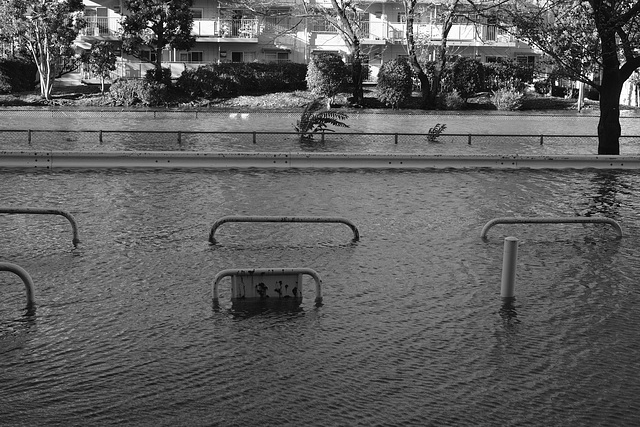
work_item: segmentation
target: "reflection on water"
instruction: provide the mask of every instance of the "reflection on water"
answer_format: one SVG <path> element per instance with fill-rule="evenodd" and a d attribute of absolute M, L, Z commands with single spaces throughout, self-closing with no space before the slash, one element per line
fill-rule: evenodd
<path fill-rule="evenodd" d="M 37 315 L 23 318 L 24 288 L 10 276 L 0 276 L 0 328 L 0 419 L 7 425 L 477 425 L 634 425 L 639 412 L 638 345 L 640 256 L 637 249 L 640 176 L 634 172 L 564 171 L 270 171 L 260 170 L 138 172 L 113 170 L 45 173 L 1 172 L 3 201 L 8 205 L 54 206 L 71 211 L 78 222 L 82 243 L 73 248 L 66 219 L 0 215 L 0 258 L 29 270 L 36 285 Z M 311 267 L 323 277 L 323 306 L 316 307 L 309 291 L 296 306 L 231 302 L 229 282 L 220 285 L 220 307 L 212 307 L 211 283 L 219 270 L 252 267 Z M 593 206 L 610 209 L 625 231 L 619 240 L 609 227 L 594 224 L 508 225 L 494 228 L 485 242 L 478 237 L 482 226 L 493 217 L 538 215 L 563 216 L 586 211 Z M 344 216 L 357 224 L 362 240 L 352 244 L 349 228 L 330 224 L 227 224 L 216 233 L 218 244 L 211 246 L 207 238 L 214 220 L 226 215 Z M 504 304 L 499 295 L 504 236 L 520 238 L 515 301 Z"/>

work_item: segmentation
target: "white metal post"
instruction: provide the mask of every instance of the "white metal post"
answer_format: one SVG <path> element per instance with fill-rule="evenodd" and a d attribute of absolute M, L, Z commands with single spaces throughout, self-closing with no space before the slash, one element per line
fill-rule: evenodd
<path fill-rule="evenodd" d="M 516 268 L 518 248 L 518 239 L 515 237 L 506 237 L 504 243 L 503 266 L 502 272 L 501 293 L 501 297 L 506 298 L 513 298 L 515 295 L 515 288 Z"/>

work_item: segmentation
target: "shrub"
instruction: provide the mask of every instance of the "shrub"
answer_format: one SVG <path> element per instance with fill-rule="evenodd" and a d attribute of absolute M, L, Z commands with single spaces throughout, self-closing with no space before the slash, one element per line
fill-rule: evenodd
<path fill-rule="evenodd" d="M 451 69 L 452 89 L 456 90 L 465 101 L 476 93 L 482 91 L 484 87 L 484 68 L 482 63 L 472 58 L 460 57 L 452 65 Z"/>
<path fill-rule="evenodd" d="M 378 76 L 377 89 L 377 98 L 382 102 L 394 109 L 399 108 L 399 105 L 410 97 L 412 89 L 412 73 L 411 68 L 406 59 L 402 58 L 400 59 L 392 60 L 384 63 L 380 69 Z"/>
<path fill-rule="evenodd" d="M 442 105 L 444 109 L 449 110 L 459 110 L 463 109 L 466 104 L 466 102 L 460 95 L 457 90 L 453 90 L 452 92 L 441 94 L 440 99 Z"/>
<path fill-rule="evenodd" d="M 8 94 L 12 92 L 12 86 L 8 77 L 4 74 L 0 72 L 0 94 Z"/>
<path fill-rule="evenodd" d="M 183 72 L 176 82 L 176 86 L 186 94 L 191 97 L 196 98 L 201 97 L 209 99 L 228 96 L 235 96 L 238 91 L 238 83 L 230 76 L 223 73 L 219 66 L 211 64 L 193 69 L 188 69 Z"/>
<path fill-rule="evenodd" d="M 520 92 L 513 89 L 499 89 L 495 91 L 492 97 L 492 101 L 498 110 L 511 111 L 517 110 L 521 108 L 523 103 L 524 94 Z"/>
<path fill-rule="evenodd" d="M 109 90 L 112 101 L 115 105 L 130 106 L 136 104 L 141 104 L 147 106 L 155 106 L 163 104 L 167 98 L 168 92 L 167 86 L 161 83 L 153 83 L 143 80 L 132 80 L 120 79 L 113 83 Z"/>
<path fill-rule="evenodd" d="M 348 125 L 341 121 L 348 118 L 347 114 L 336 111 L 332 111 L 324 108 L 326 104 L 322 98 L 317 98 L 307 104 L 294 128 L 299 135 L 301 141 L 313 139 L 314 133 L 334 132 L 326 127 L 330 125 L 341 127 L 348 127 Z"/>
<path fill-rule="evenodd" d="M 485 64 L 485 85 L 487 90 L 494 91 L 498 89 L 513 89 L 517 91 L 523 91 L 527 83 L 533 83 L 534 72 L 533 68 L 528 65 L 523 65 L 511 60 L 506 60 L 499 62 Z M 541 88 L 543 86 L 537 85 Z"/>
<path fill-rule="evenodd" d="M 37 66 L 32 62 L 23 60 L 5 59 L 0 59 L 0 87 L 0 93 L 8 93 L 34 90 L 36 83 Z"/>
<path fill-rule="evenodd" d="M 149 83 L 161 83 L 169 87 L 171 86 L 171 68 L 162 67 L 161 71 L 161 75 L 160 79 L 156 79 L 156 68 L 148 70 L 145 75 L 145 80 Z"/>
<path fill-rule="evenodd" d="M 194 69 L 185 70 L 176 82 L 176 87 L 187 95 L 196 98 L 201 97 L 210 99 L 214 98 L 285 91 L 302 90 L 306 89 L 305 77 L 307 68 L 305 64 L 283 63 L 224 63 L 220 64 L 212 64 Z"/>
<path fill-rule="evenodd" d="M 308 66 L 306 78 L 308 88 L 315 96 L 332 98 L 341 91 L 347 80 L 347 69 L 345 64 L 339 55 L 332 53 L 324 53 L 313 56 Z"/>
<path fill-rule="evenodd" d="M 446 124 L 440 124 L 438 123 L 433 127 L 429 129 L 427 136 L 427 140 L 431 142 L 436 142 L 439 136 L 444 132 L 446 128 Z"/>

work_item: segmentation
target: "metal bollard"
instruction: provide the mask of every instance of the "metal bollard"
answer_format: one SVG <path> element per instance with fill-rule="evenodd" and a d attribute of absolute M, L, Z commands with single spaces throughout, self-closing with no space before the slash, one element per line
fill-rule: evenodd
<path fill-rule="evenodd" d="M 506 237 L 504 243 L 503 265 L 501 287 L 501 298 L 515 298 L 515 288 L 516 268 L 518 249 L 518 239 L 515 237 Z"/>

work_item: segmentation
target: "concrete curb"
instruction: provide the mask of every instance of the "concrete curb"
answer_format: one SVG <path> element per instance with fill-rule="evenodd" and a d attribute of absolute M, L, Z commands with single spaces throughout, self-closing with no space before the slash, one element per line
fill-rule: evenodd
<path fill-rule="evenodd" d="M 559 155 L 555 156 L 522 156 L 518 155 L 498 156 L 475 156 L 398 154 L 277 152 L 271 153 L 249 152 L 222 153 L 218 152 L 146 152 L 124 151 L 102 152 L 50 151 L 0 151 L 0 169 L 38 169 L 43 170 L 123 168 L 132 169 L 165 169 L 184 168 L 227 169 L 259 168 L 270 169 L 333 169 L 337 168 L 352 169 L 463 169 L 483 168 L 504 169 L 640 169 L 640 156 Z"/>

